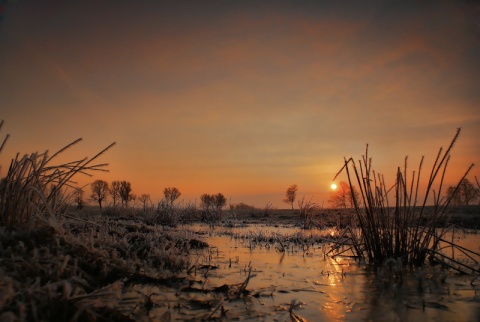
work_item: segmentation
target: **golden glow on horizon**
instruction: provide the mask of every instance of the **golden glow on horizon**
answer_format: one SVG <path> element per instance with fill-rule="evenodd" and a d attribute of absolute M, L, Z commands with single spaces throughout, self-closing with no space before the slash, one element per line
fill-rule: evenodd
<path fill-rule="evenodd" d="M 135 195 L 150 194 L 152 200 L 161 200 L 164 187 L 174 186 L 182 192 L 181 200 L 194 203 L 204 193 L 222 193 L 233 203 L 243 202 L 261 208 L 270 203 L 281 209 L 288 206 L 282 200 L 287 186 L 297 183 L 299 197 L 313 198 L 313 202 L 323 204 L 340 187 L 327 183 L 344 164 L 344 157 L 361 158 L 368 142 L 375 169 L 390 183 L 407 154 L 414 168 L 425 154 L 425 169 L 434 162 L 439 147 L 449 143 L 457 127 L 463 127 L 445 178 L 445 186 L 455 185 L 470 163 L 480 163 L 480 151 L 477 138 L 480 134 L 477 87 L 480 74 L 471 72 L 480 68 L 478 35 L 466 26 L 470 6 L 442 1 L 422 5 L 403 3 L 401 9 L 375 4 L 364 6 L 316 3 L 307 5 L 280 4 L 273 9 L 267 4 L 255 5 L 253 12 L 248 2 L 209 5 L 199 12 L 161 1 L 119 6 L 112 1 L 71 1 L 56 9 L 24 1 L 0 23 L 0 95 L 3 99 L 0 118 L 6 121 L 0 137 L 9 132 L 11 138 L 0 155 L 0 177 L 5 175 L 10 161 L 18 153 L 56 151 L 78 137 L 84 137 L 84 142 L 61 155 L 67 162 L 90 156 L 115 140 L 119 144 L 98 160 L 110 164 L 108 173 L 97 173 L 94 178 L 82 176 L 74 179 L 86 185 L 97 179 L 130 181 Z M 88 15 L 90 28 L 84 28 L 84 17 Z M 480 175 L 475 167 L 468 180 Z M 403 17 L 408 12 L 414 12 L 407 21 Z M 110 23 L 104 23 L 106 12 Z"/>

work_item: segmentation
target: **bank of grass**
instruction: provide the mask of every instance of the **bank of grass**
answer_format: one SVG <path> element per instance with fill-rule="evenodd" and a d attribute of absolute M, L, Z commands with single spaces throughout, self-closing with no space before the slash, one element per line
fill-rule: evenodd
<path fill-rule="evenodd" d="M 141 221 L 114 219 L 93 212 L 73 213 L 68 205 L 78 190 L 73 177 L 80 175 L 90 175 L 97 171 L 105 171 L 106 164 L 93 163 L 116 143 L 111 144 L 91 158 L 84 158 L 64 163 L 55 163 L 59 155 L 79 143 L 79 139 L 50 155 L 48 151 L 21 156 L 17 154 L 10 164 L 7 172 L 0 185 L 0 321 L 135 321 L 134 310 L 137 305 L 142 305 L 149 301 L 136 294 L 128 291 L 130 285 L 147 280 L 157 283 L 168 281 L 178 272 L 186 269 L 189 265 L 189 253 L 192 248 L 205 247 L 205 244 L 184 234 L 167 230 L 163 226 L 149 225 Z M 7 135 L 0 145 L 0 153 L 7 140 Z"/>
<path fill-rule="evenodd" d="M 189 254 L 193 248 L 206 246 L 185 233 L 166 230 L 161 226 L 151 226 L 137 221 L 116 219 L 112 220 L 103 216 L 93 216 L 83 217 L 76 213 L 74 217 L 64 217 L 52 218 L 45 222 L 28 227 L 9 229 L 4 227 L 0 228 L 0 284 L 3 290 L 0 296 L 0 321 L 10 317 L 22 321 L 46 320 L 53 321 L 85 321 L 134 320 L 132 306 L 130 312 L 124 312 L 129 302 L 133 301 L 137 304 L 141 304 L 145 301 L 137 294 L 132 296 L 129 285 L 147 279 L 154 283 L 160 283 L 173 277 L 180 271 L 184 271 L 190 266 Z"/>

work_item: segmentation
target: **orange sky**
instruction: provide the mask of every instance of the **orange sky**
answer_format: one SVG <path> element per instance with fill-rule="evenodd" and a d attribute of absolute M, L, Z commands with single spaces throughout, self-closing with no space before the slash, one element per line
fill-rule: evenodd
<path fill-rule="evenodd" d="M 393 4 L 389 1 L 308 1 L 220 1 L 49 1 L 20 0 L 7 3 L 0 25 L 0 118 L 6 120 L 1 134 L 11 133 L 11 139 L 0 157 L 3 176 L 14 154 L 58 149 L 81 136 L 85 141 L 71 151 L 74 158 L 93 155 L 114 140 L 118 144 L 99 161 L 110 163 L 110 174 L 79 180 L 85 182 L 97 179 L 130 181 L 135 194 L 149 193 L 156 202 L 166 186 L 178 186 L 185 202 L 197 200 L 202 193 L 222 193 L 234 203 L 244 202 L 263 208 L 269 201 L 276 207 L 289 207 L 281 202 L 286 188 L 292 184 L 298 184 L 299 194 L 326 206 L 331 180 L 343 163 L 343 157 L 360 158 L 368 142 L 376 169 L 392 182 L 397 168 L 408 154 L 413 169 L 424 154 L 428 170 L 440 146 L 447 146 L 459 126 L 463 130 L 454 151 L 447 182 L 453 185 L 470 163 L 479 163 L 480 155 L 480 8 L 472 1 L 404 1 Z M 478 167 L 471 172 L 470 180 L 480 174 Z"/>

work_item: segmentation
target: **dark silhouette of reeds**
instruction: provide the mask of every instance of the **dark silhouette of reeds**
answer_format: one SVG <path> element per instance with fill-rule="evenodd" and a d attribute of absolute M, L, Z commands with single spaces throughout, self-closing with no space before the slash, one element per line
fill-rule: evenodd
<path fill-rule="evenodd" d="M 420 181 L 424 157 L 422 157 L 417 171 L 409 178 L 407 174 L 408 160 L 406 156 L 403 169 L 398 168 L 394 185 L 390 189 L 386 186 L 384 176 L 375 172 L 372 166 L 372 159 L 368 154 L 368 144 L 364 156 L 357 163 L 353 158 L 345 159 L 343 166 L 335 176 L 335 179 L 341 172 L 346 171 L 351 191 L 358 185 L 360 192 L 360 198 L 356 198 L 352 192 L 354 205 L 360 231 L 360 239 L 350 229 L 349 238 L 354 244 L 352 250 L 358 258 L 366 258 L 375 265 L 380 265 L 389 258 L 401 258 L 404 263 L 419 265 L 424 263 L 428 249 L 434 248 L 442 234 L 437 229 L 447 220 L 451 198 L 442 197 L 442 186 L 450 158 L 451 151 L 460 133 L 458 129 L 448 148 L 444 151 L 440 148 L 430 174 L 423 198 L 420 192 Z M 473 163 L 467 170 L 457 185 L 456 189 L 472 168 Z M 389 205 L 389 194 L 395 192 L 393 205 Z M 427 207 L 427 202 L 433 198 L 433 205 Z M 438 185 L 438 191 L 434 190 L 434 185 Z"/>
<path fill-rule="evenodd" d="M 58 155 L 82 141 L 81 138 L 72 142 L 50 156 L 47 149 L 44 153 L 35 152 L 21 157 L 18 153 L 11 162 L 6 175 L 0 185 L 0 225 L 12 225 L 24 223 L 28 223 L 33 215 L 40 214 L 51 216 L 61 213 L 73 195 L 79 188 L 73 180 L 74 175 L 83 174 L 90 176 L 92 171 L 108 171 L 104 168 L 109 164 L 91 164 L 100 156 L 115 145 L 115 142 L 111 144 L 91 158 L 85 158 L 69 162 L 51 165 Z M 1 145 L 0 153 L 8 137 L 8 135 Z"/>

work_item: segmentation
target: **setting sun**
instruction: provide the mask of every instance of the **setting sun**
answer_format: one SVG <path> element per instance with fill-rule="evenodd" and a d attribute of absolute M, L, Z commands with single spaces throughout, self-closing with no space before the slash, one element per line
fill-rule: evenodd
<path fill-rule="evenodd" d="M 332 190 L 336 190 L 337 186 L 335 183 L 332 183 L 330 187 L 331 187 Z"/>

